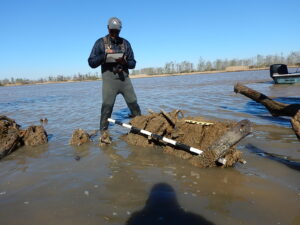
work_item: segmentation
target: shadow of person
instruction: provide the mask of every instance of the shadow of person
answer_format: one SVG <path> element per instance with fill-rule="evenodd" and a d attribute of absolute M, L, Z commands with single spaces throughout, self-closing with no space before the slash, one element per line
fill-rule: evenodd
<path fill-rule="evenodd" d="M 173 189 L 170 185 L 163 183 L 158 183 L 152 187 L 149 197 L 144 208 L 140 211 L 133 213 L 126 223 L 126 225 L 141 225 L 139 224 L 148 225 L 148 224 L 155 225 L 210 225 L 214 225 L 201 216 L 196 214 L 184 211 L 180 206 L 177 200 L 175 191 Z"/>

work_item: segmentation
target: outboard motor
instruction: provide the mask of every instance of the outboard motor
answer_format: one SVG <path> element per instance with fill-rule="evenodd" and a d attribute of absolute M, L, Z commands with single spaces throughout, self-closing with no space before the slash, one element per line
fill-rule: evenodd
<path fill-rule="evenodd" d="M 283 64 L 274 64 L 270 66 L 270 74 L 271 78 L 273 78 L 273 74 L 275 73 L 280 74 L 288 74 L 288 70 L 287 65 Z"/>

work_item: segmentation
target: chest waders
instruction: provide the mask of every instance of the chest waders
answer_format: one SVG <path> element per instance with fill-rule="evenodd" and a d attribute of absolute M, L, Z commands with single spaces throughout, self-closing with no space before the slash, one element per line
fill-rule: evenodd
<path fill-rule="evenodd" d="M 132 116 L 136 116 L 141 115 L 140 107 L 137 102 L 137 98 L 135 93 L 130 79 L 128 76 L 128 69 L 123 70 L 121 73 L 114 73 L 114 68 L 118 64 L 102 64 L 102 102 L 100 124 L 100 131 L 107 130 L 110 123 L 106 120 L 111 117 L 112 112 L 115 101 L 118 94 L 122 94 L 125 100 L 127 105 L 131 112 Z M 109 49 L 113 49 L 114 51 L 126 53 L 126 47 L 124 41 L 118 44 L 111 43 L 108 36 L 103 38 L 105 50 Z"/>

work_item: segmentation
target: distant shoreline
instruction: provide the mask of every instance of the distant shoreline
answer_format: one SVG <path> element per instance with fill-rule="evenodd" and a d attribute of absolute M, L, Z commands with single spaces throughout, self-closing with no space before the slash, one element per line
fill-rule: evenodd
<path fill-rule="evenodd" d="M 216 71 L 203 71 L 199 72 L 179 73 L 165 74 L 151 75 L 143 74 L 133 75 L 129 75 L 130 79 L 147 78 L 159 77 L 178 76 L 190 75 L 205 74 L 223 73 L 236 72 L 254 71 L 263 70 L 267 70 L 270 68 L 264 68 L 266 67 L 262 68 L 259 68 L 247 69 L 231 71 L 222 70 Z M 62 81 L 53 81 L 39 82 L 25 83 L 21 83 L 7 84 L 0 86 L 1 87 L 17 86 L 28 85 L 39 85 L 57 83 L 64 83 L 83 82 L 100 81 L 103 79 L 101 78 L 100 78 L 96 80 L 86 80 L 76 81 L 72 80 Z"/>
<path fill-rule="evenodd" d="M 253 69 L 247 69 L 243 70 L 229 71 L 224 70 L 206 71 L 197 72 L 181 73 L 164 74 L 152 75 L 142 74 L 134 75 L 130 75 L 128 76 L 132 79 L 137 78 L 144 78 L 159 77 L 176 76 L 192 75 L 203 74 L 208 74 L 221 73 L 238 72 L 252 71 L 263 70 L 269 70 L 269 68 L 257 68 Z"/>

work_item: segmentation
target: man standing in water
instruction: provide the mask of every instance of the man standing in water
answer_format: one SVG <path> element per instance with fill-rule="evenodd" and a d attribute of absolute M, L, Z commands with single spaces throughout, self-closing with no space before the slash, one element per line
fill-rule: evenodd
<path fill-rule="evenodd" d="M 109 34 L 104 37 L 97 40 L 94 45 L 89 58 L 88 62 L 91 68 L 96 68 L 101 65 L 102 79 L 102 102 L 100 124 L 100 130 L 101 134 L 100 143 L 111 144 L 109 135 L 107 131 L 109 124 L 107 120 L 111 116 L 116 97 L 119 93 L 122 94 L 131 112 L 132 116 L 136 116 L 141 115 L 140 107 L 137 102 L 137 98 L 132 85 L 129 75 L 129 69 L 134 69 L 136 64 L 130 43 L 126 39 L 119 37 L 122 26 L 121 21 L 115 17 L 111 17 L 108 22 L 108 30 Z M 121 53 L 122 57 L 117 58 L 112 62 L 108 59 L 107 54 L 113 54 L 115 53 Z"/>

